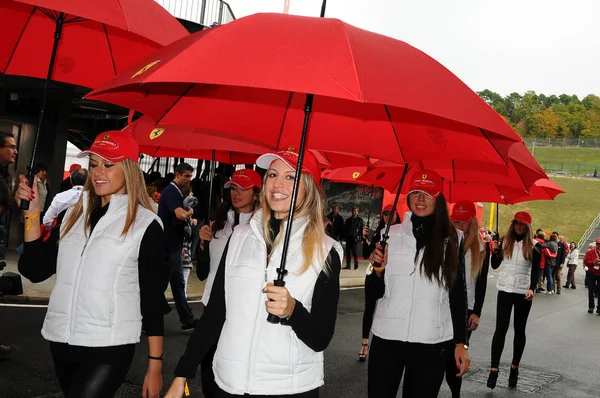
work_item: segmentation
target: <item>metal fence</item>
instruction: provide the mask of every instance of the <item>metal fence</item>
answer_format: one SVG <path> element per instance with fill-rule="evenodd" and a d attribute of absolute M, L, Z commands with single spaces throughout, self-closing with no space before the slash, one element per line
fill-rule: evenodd
<path fill-rule="evenodd" d="M 531 149 L 537 147 L 568 147 L 591 148 L 600 148 L 600 139 L 587 139 L 583 138 L 579 139 L 561 138 L 525 138 L 524 140 L 527 147 Z"/>
<path fill-rule="evenodd" d="M 549 174 L 569 176 L 589 177 L 600 178 L 600 164 L 583 164 L 577 163 L 555 162 L 549 162 L 541 161 L 539 163 L 546 173 Z"/>
<path fill-rule="evenodd" d="M 220 0 L 154 0 L 175 17 L 196 23 L 208 27 L 216 24 L 221 25 L 231 22 L 236 19 L 231 8 L 227 2 Z"/>

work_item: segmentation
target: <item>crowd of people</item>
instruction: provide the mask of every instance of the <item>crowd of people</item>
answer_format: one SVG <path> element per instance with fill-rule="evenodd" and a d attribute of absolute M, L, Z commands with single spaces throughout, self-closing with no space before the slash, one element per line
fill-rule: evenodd
<path fill-rule="evenodd" d="M 514 388 L 518 383 L 520 363 L 526 346 L 526 326 L 535 293 L 560 294 L 561 287 L 574 289 L 579 250 L 555 231 L 547 239 L 542 229 L 533 234 L 531 214 L 518 211 L 502 236 L 480 228 L 474 202 L 456 202 L 450 215 L 442 190 L 442 178 L 432 170 L 417 170 L 408 178 L 407 213 L 401 216 L 389 206 L 382 210 L 377 227 L 372 232 L 354 207 L 347 221 L 340 216 L 337 204 L 326 217 L 319 165 L 313 154 L 305 153 L 289 242 L 284 283 L 275 282 L 278 278 L 299 154 L 286 151 L 262 155 L 255 164 L 265 175 L 251 169 L 236 170 L 220 187 L 218 205 L 209 213 L 202 186 L 193 184 L 194 167 L 184 162 L 178 163 L 169 182 L 144 174 L 137 163 L 139 148 L 127 133 L 115 132 L 100 134 L 91 147 L 80 155 L 89 157 L 89 171 L 75 166 L 62 186 L 67 189 L 51 198 L 45 179 L 46 168 L 39 167 L 32 185 L 21 175 L 15 201 L 30 200 L 30 208 L 23 213 L 24 241 L 18 271 L 34 283 L 57 275 L 41 334 L 48 341 L 60 385 L 66 397 L 105 397 L 114 394 L 126 376 L 143 331 L 148 343 L 148 365 L 143 385 L 144 397 L 157 397 L 162 389 L 164 315 L 171 311 L 164 294 L 170 284 L 182 331 L 192 333 L 165 396 L 179 398 L 185 394 L 186 384 L 199 368 L 205 397 L 266 396 L 317 397 L 324 382 L 324 352 L 334 335 L 344 251 L 340 241 L 345 242 L 346 269 L 358 268 L 358 249 L 370 262 L 365 279 L 365 303 L 358 361 L 368 362 L 368 397 L 395 397 L 402 384 L 403 397 L 436 397 L 445 379 L 454 397 L 460 397 L 461 379 L 470 369 L 469 343 L 473 332 L 478 329 L 486 295 L 489 267 L 497 271 L 498 296 L 487 387 L 496 388 L 505 341 L 514 309 L 514 346 L 508 384 Z M 600 310 L 595 301 L 600 287 L 600 238 L 585 255 L 586 285 L 589 289 L 589 313 Z M 195 317 L 187 301 L 186 285 L 192 276 L 206 281 L 201 319 Z M 562 269 L 568 269 L 565 285 L 561 286 Z M 389 229 L 385 248 L 380 244 Z"/>

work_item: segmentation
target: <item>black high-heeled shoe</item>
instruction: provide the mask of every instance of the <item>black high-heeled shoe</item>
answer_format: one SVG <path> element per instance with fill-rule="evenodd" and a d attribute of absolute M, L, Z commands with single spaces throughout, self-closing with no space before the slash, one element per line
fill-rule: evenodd
<path fill-rule="evenodd" d="M 487 382 L 487 387 L 493 389 L 496 387 L 497 380 L 498 378 L 499 370 L 490 370 Z"/>
<path fill-rule="evenodd" d="M 508 382 L 508 386 L 513 388 L 517 386 L 518 378 L 519 373 L 518 368 L 514 368 L 511 366 Z"/>

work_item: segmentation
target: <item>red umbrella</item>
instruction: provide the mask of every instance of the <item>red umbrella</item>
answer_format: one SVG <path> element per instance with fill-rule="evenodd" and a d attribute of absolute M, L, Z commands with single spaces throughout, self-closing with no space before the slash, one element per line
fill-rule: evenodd
<path fill-rule="evenodd" d="M 360 154 L 401 163 L 452 156 L 459 158 L 503 164 L 507 158 L 510 144 L 523 141 L 500 116 L 454 75 L 436 61 L 404 42 L 363 30 L 334 19 L 314 18 L 277 14 L 256 14 L 216 28 L 184 38 L 161 50 L 90 94 L 88 98 L 106 101 L 140 111 L 161 123 L 187 125 L 255 139 L 277 149 L 299 144 L 299 161 L 294 189 L 296 193 L 305 148 Z M 287 252 L 283 250 L 277 285 L 282 286 Z M 289 218 L 293 221 L 296 194 L 292 194 Z M 292 225 L 289 221 L 283 246 L 287 247 Z"/>
<path fill-rule="evenodd" d="M 31 184 L 33 180 L 32 170 L 35 163 L 38 141 L 47 99 L 48 85 L 51 79 L 87 87 L 93 87 L 114 76 L 153 51 L 188 34 L 181 24 L 159 5 L 152 0 L 115 0 L 93 1 L 53 0 L 0 0 L 0 73 L 46 78 L 28 175 Z M 21 201 L 21 209 L 29 209 L 29 201 Z"/>

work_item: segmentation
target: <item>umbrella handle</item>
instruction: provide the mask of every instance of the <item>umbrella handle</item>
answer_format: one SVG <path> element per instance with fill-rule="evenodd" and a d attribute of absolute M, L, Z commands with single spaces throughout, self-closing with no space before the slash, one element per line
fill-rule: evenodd
<path fill-rule="evenodd" d="M 273 314 L 268 314 L 267 321 L 272 324 L 278 324 L 281 322 L 281 318 Z M 281 278 L 282 279 L 279 278 L 274 280 L 274 282 L 273 282 L 275 286 L 284 287 L 285 285 L 285 281 Z M 287 274 L 287 270 L 283 270 L 285 275 L 286 272 Z M 280 270 L 278 267 L 277 271 L 279 272 Z"/>

